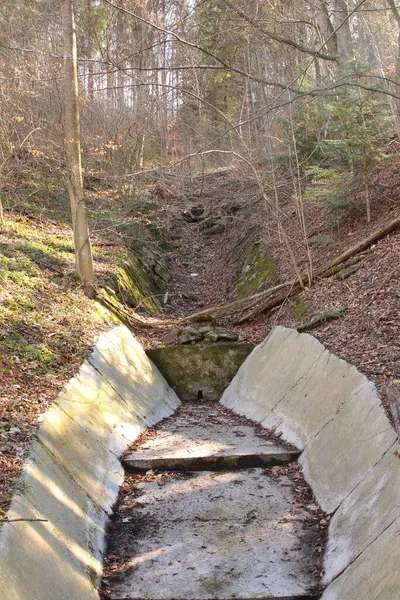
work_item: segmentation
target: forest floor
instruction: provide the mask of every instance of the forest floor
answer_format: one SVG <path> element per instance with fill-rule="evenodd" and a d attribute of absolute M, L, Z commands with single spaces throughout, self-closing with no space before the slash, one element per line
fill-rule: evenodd
<path fill-rule="evenodd" d="M 83 295 L 72 274 L 74 266 L 73 242 L 63 201 L 52 212 L 45 210 L 43 196 L 29 192 L 29 200 L 9 206 L 6 212 L 6 226 L 0 234 L 0 517 L 9 504 L 11 493 L 41 415 L 87 356 L 99 333 L 115 323 L 115 319 L 97 303 L 93 303 Z M 191 178 L 187 184 L 176 186 L 173 177 L 163 179 L 162 185 L 150 185 L 152 193 L 159 198 L 160 210 L 150 216 L 158 223 L 171 247 L 168 256 L 171 279 L 168 289 L 168 302 L 161 318 L 183 316 L 233 299 L 232 290 L 243 265 L 238 265 L 237 251 L 245 242 L 263 240 L 277 266 L 279 282 L 294 278 L 293 261 L 273 219 L 267 219 L 257 186 L 234 171 L 222 170 L 203 177 Z M 340 357 L 353 363 L 376 383 L 384 404 L 387 381 L 400 375 L 400 234 L 398 230 L 364 251 L 356 269 L 344 280 L 332 277 L 318 280 L 299 295 L 288 299 L 277 309 L 261 314 L 241 325 L 234 325 L 227 319 L 219 323 L 239 334 L 240 341 L 260 342 L 277 324 L 296 328 L 322 312 L 337 308 L 345 309 L 344 317 L 315 327 L 311 333 Z M 354 195 L 354 206 L 341 214 L 333 214 L 318 196 L 305 194 L 303 205 L 309 247 L 314 270 L 400 214 L 400 159 L 394 158 L 388 164 L 378 167 L 371 177 L 371 222 L 367 224 L 362 193 Z M 114 213 L 114 222 L 126 214 L 126 206 L 116 209 L 112 189 L 89 193 L 89 212 L 102 204 L 93 238 L 95 265 L 99 285 L 109 285 L 115 276 L 115 264 L 122 251 L 115 236 L 108 235 L 113 225 L 105 216 Z M 304 272 L 308 263 L 305 239 L 296 215 L 296 205 L 288 193 L 281 206 L 280 221 L 300 271 Z M 145 348 L 159 345 L 167 330 L 139 326 L 132 317 L 132 329 Z M 222 224 L 219 232 L 210 235 L 200 222 L 187 222 L 184 211 L 199 205 L 205 206 L 211 225 Z M 44 200 L 53 206 L 58 200 L 53 196 Z"/>

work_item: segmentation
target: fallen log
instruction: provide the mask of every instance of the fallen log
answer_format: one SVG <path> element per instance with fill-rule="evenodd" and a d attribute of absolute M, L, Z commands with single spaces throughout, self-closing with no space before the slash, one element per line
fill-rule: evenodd
<path fill-rule="evenodd" d="M 172 319 L 163 319 L 143 316 L 134 311 L 125 309 L 117 302 L 112 302 L 100 292 L 99 297 L 100 302 L 130 326 L 134 321 L 144 327 L 158 329 L 182 325 L 197 321 L 208 320 L 213 320 L 218 317 L 230 318 L 237 313 L 247 309 L 247 313 L 232 323 L 241 324 L 262 312 L 270 310 L 283 303 L 288 297 L 298 294 L 310 283 L 308 274 L 301 275 L 297 278 L 283 283 L 248 297 L 240 299 L 227 303 L 217 305 L 191 314 L 184 317 Z M 351 258 L 365 250 L 375 242 L 400 226 L 400 216 L 393 220 L 335 258 L 315 273 L 311 284 L 319 277 L 329 277 L 342 269 L 342 263 L 355 264 L 360 259 L 350 262 Z"/>
<path fill-rule="evenodd" d="M 340 306 L 340 308 L 322 313 L 314 316 L 311 320 L 298 326 L 297 329 L 298 332 L 307 331 L 312 329 L 322 324 L 344 317 L 346 312 L 344 308 Z"/>
<path fill-rule="evenodd" d="M 325 269 L 321 269 L 320 275 L 326 270 L 344 262 L 356 254 L 357 254 L 368 248 L 376 241 L 400 227 L 400 217 L 397 217 L 381 228 L 377 230 L 341 254 L 330 262 Z"/>
<path fill-rule="evenodd" d="M 341 265 L 368 248 L 375 242 L 400 227 L 400 217 L 397 217 L 381 228 L 377 230 L 332 260 L 314 274 L 313 280 L 310 283 L 308 274 L 300 276 L 304 285 L 314 283 L 316 279 L 323 277 L 329 277 L 339 271 L 342 267 Z M 304 290 L 296 278 L 286 284 L 292 287 L 288 294 L 281 294 L 265 303 L 260 304 L 254 309 L 244 315 L 239 319 L 234 321 L 234 324 L 241 324 L 263 312 L 270 310 L 281 304 L 291 296 L 301 293 Z M 358 261 L 352 261 L 353 264 Z"/>
<path fill-rule="evenodd" d="M 289 285 L 288 283 L 283 283 L 248 297 L 239 299 L 231 302 L 214 306 L 183 317 L 172 319 L 163 319 L 143 316 L 135 311 L 124 308 L 115 297 L 113 292 L 104 288 L 98 293 L 98 301 L 126 324 L 130 325 L 132 321 L 136 322 L 145 327 L 157 329 L 166 327 L 184 325 L 193 322 L 200 321 L 213 320 L 218 315 L 222 315 L 228 311 L 230 315 L 243 310 L 246 305 L 250 304 L 249 308 L 261 299 L 268 297 Z"/>

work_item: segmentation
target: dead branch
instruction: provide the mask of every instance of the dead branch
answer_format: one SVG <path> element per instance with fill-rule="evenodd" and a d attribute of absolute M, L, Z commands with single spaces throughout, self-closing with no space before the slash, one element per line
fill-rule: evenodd
<path fill-rule="evenodd" d="M 134 321 L 145 327 L 157 329 L 166 327 L 184 325 L 192 322 L 206 320 L 213 320 L 217 315 L 221 316 L 227 313 L 231 315 L 243 310 L 249 303 L 252 307 L 255 301 L 268 297 L 280 290 L 285 288 L 291 284 L 283 283 L 248 297 L 239 299 L 231 302 L 214 306 L 178 319 L 162 319 L 143 316 L 132 310 L 127 310 L 105 290 L 101 290 L 99 294 L 98 299 L 103 305 L 129 326 Z"/>
<path fill-rule="evenodd" d="M 346 261 L 353 256 L 361 252 L 371 246 L 376 241 L 400 227 L 400 217 L 397 217 L 383 227 L 377 230 L 344 252 L 334 259 L 324 268 L 319 273 L 320 277 L 327 270 Z"/>
<path fill-rule="evenodd" d="M 342 268 L 341 265 L 347 261 L 371 246 L 375 242 L 396 229 L 400 227 L 400 217 L 397 217 L 381 228 L 377 230 L 329 262 L 328 264 L 317 271 L 311 284 L 314 283 L 317 278 L 328 277 L 336 273 Z M 269 310 L 279 305 L 289 297 L 300 293 L 303 289 L 298 279 L 290 281 L 287 285 L 293 285 L 289 294 L 281 294 L 263 303 L 234 322 L 236 324 L 241 324 L 261 313 Z M 307 273 L 300 278 L 305 286 L 310 280 Z"/>
<path fill-rule="evenodd" d="M 324 324 L 337 319 L 341 318 L 345 316 L 345 310 L 342 306 L 340 308 L 317 315 L 311 318 L 311 320 L 298 326 L 297 329 L 298 332 L 307 331 L 319 326 L 319 325 Z"/>

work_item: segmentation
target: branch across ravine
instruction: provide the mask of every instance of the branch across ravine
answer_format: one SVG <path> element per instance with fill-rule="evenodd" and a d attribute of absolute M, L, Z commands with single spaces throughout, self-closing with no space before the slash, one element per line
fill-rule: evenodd
<path fill-rule="evenodd" d="M 198 321 L 211 321 L 218 318 L 231 319 L 234 324 L 241 324 L 263 312 L 273 309 L 283 303 L 286 299 L 303 291 L 304 287 L 314 284 L 316 280 L 333 276 L 343 269 L 344 262 L 354 264 L 359 261 L 354 259 L 357 255 L 366 250 L 377 241 L 400 227 L 400 217 L 397 217 L 384 226 L 376 230 L 371 234 L 336 257 L 316 272 L 310 283 L 308 274 L 300 275 L 300 281 L 296 278 L 273 287 L 248 297 L 223 304 L 216 305 L 207 309 L 176 319 L 163 319 L 143 316 L 135 312 L 124 309 L 117 302 L 113 302 L 113 297 L 105 292 L 99 294 L 99 300 L 110 310 L 115 313 L 128 325 L 132 325 L 132 322 L 136 322 L 145 327 L 155 329 L 161 329 L 189 324 Z M 239 312 L 241 317 L 232 320 Z"/>
<path fill-rule="evenodd" d="M 315 282 L 315 279 L 329 277 L 337 273 L 340 269 L 339 267 L 358 254 L 369 248 L 373 244 L 377 241 L 400 227 L 400 216 L 394 219 L 342 253 L 316 272 L 311 284 Z M 239 319 L 234 322 L 237 324 L 241 324 L 261 313 L 270 310 L 283 303 L 289 297 L 301 293 L 303 288 L 298 280 L 293 280 L 286 285 L 291 289 L 286 293 L 281 293 L 273 297 L 263 304 L 262 303 L 252 310 L 248 312 Z M 304 285 L 310 284 L 308 275 L 302 275 L 301 279 Z"/>

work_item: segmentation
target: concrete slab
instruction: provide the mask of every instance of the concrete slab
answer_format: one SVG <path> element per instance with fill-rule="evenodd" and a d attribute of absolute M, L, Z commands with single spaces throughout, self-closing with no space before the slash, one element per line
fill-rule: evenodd
<path fill-rule="evenodd" d="M 144 423 L 131 409 L 104 378 L 86 361 L 81 367 L 79 372 L 65 387 L 56 400 L 56 405 L 62 410 L 81 427 L 88 432 L 94 435 L 101 444 L 116 455 L 121 456 L 126 449 L 146 428 Z"/>
<path fill-rule="evenodd" d="M 0 599 L 9 600 L 98 600 L 97 586 L 101 573 L 102 557 L 105 541 L 106 514 L 72 480 L 69 475 L 37 441 L 33 446 L 30 458 L 26 465 L 7 516 L 11 519 L 22 519 L 22 521 L 1 524 L 0 549 Z"/>
<path fill-rule="evenodd" d="M 368 379 L 354 367 L 325 349 L 315 361 L 309 373 L 305 373 L 285 394 L 267 417 L 261 423 L 264 427 L 269 428 L 274 425 L 282 434 L 282 438 L 303 450 L 310 442 L 334 416 L 341 406 L 352 393 L 368 383 Z"/>
<path fill-rule="evenodd" d="M 329 536 L 325 554 L 324 567 L 325 572 L 324 585 L 328 584 L 336 577 L 351 563 L 400 516 L 400 502 L 399 498 L 400 484 L 400 460 L 394 453 L 400 451 L 400 447 L 397 442 L 383 457 L 339 507 L 331 519 L 329 530 Z"/>
<path fill-rule="evenodd" d="M 375 388 L 371 382 L 348 397 L 335 416 L 307 446 L 300 458 L 306 480 L 311 486 L 320 505 L 325 512 L 332 513 L 366 476 L 395 442 L 396 435 L 380 405 Z"/>
<path fill-rule="evenodd" d="M 400 595 L 400 576 L 399 572 L 400 558 L 400 518 L 393 522 L 378 538 L 371 543 L 353 563 L 336 579 L 331 583 L 322 596 L 322 600 L 398 600 Z"/>
<path fill-rule="evenodd" d="M 147 426 L 151 426 L 166 417 L 171 415 L 180 404 L 180 400 L 175 393 L 169 386 L 154 364 L 150 361 L 143 349 L 126 327 L 120 326 L 100 336 L 98 343 L 89 359 L 90 364 L 100 373 L 128 405 L 131 411 L 141 419 Z"/>
<path fill-rule="evenodd" d="M 118 495 L 119 489 L 124 479 L 124 473 L 119 458 L 97 441 L 96 437 L 81 427 L 62 410 L 57 406 L 52 406 L 46 413 L 46 417 L 39 429 L 37 436 L 38 441 L 50 452 L 59 465 L 66 470 L 73 481 L 90 496 L 95 503 L 103 508 L 107 513 L 111 514 L 113 506 Z"/>
<path fill-rule="evenodd" d="M 124 519 L 124 528 L 121 538 L 113 540 L 125 559 L 122 574 L 110 578 L 113 600 L 132 598 L 175 599 L 192 598 L 200 599 L 247 598 L 270 598 L 307 597 L 314 583 L 312 559 L 315 554 L 315 539 L 307 538 L 307 522 L 310 515 L 303 509 L 295 517 L 291 514 L 294 491 L 292 482 L 284 477 L 278 482 L 269 478 L 261 468 L 248 471 L 216 473 L 200 472 L 188 478 L 181 477 L 139 484 L 135 505 L 131 514 Z"/>
<path fill-rule="evenodd" d="M 283 463 L 298 459 L 298 452 L 256 433 L 254 425 L 244 422 L 243 418 L 228 413 L 220 404 L 212 403 L 183 404 L 175 415 L 158 425 L 156 437 L 144 441 L 137 450 L 124 456 L 124 464 L 129 468 L 138 470 L 183 468 L 191 470 L 210 467 L 230 469 L 243 466 L 250 467 Z"/>
<path fill-rule="evenodd" d="M 302 450 L 334 415 L 337 410 L 347 397 L 369 381 L 356 368 L 332 354 L 312 336 L 281 327 L 275 327 L 265 341 L 257 347 L 243 364 L 237 375 L 222 396 L 221 403 L 236 412 L 258 421 L 266 428 L 276 427 L 282 434 L 284 439 Z"/>
<path fill-rule="evenodd" d="M 311 376 L 313 367 L 325 350 L 323 346 L 314 338 L 306 334 L 300 334 L 295 331 L 281 327 L 275 327 L 265 341 L 255 348 L 243 364 L 230 385 L 225 391 L 221 399 L 223 405 L 237 413 L 259 422 L 270 416 L 269 427 L 278 425 L 281 420 L 274 418 L 271 412 L 300 380 L 306 380 Z"/>

